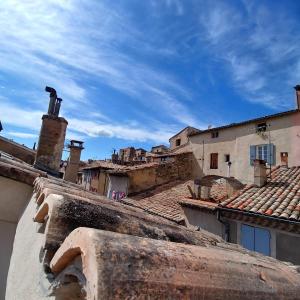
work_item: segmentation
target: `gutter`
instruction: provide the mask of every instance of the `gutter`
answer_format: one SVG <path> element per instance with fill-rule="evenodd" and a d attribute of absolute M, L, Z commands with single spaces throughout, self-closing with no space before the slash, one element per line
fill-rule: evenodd
<path fill-rule="evenodd" d="M 278 221 L 289 224 L 296 225 L 300 226 L 300 221 L 294 221 L 286 219 L 279 217 L 274 217 L 261 214 L 257 213 L 251 212 L 242 211 L 237 209 L 231 209 L 222 207 L 218 207 L 218 211 L 224 211 L 233 213 L 237 213 L 242 214 L 247 216 L 251 216 L 261 218 L 263 218 L 274 221 Z"/>

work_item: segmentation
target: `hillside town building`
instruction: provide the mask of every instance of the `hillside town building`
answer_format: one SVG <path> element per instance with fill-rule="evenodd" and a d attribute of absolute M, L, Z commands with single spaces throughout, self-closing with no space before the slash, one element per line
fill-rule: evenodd
<path fill-rule="evenodd" d="M 173 150 L 181 146 L 187 145 L 189 141 L 189 137 L 191 134 L 195 134 L 199 132 L 200 132 L 200 130 L 196 128 L 189 126 L 186 127 L 176 134 L 169 139 L 170 146 L 170 150 Z"/>

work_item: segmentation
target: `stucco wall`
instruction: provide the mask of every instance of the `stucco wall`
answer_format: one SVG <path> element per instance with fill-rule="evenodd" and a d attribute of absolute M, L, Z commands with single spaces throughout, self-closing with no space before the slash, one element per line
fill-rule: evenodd
<path fill-rule="evenodd" d="M 4 299 L 6 282 L 9 264 L 11 256 L 13 243 L 15 235 L 15 231 L 19 220 L 27 205 L 29 200 L 32 193 L 32 187 L 14 180 L 9 179 L 4 177 L 0 177 L 0 246 L 0 299 Z"/>
<path fill-rule="evenodd" d="M 276 235 L 276 258 L 280 260 L 287 261 L 291 262 L 296 265 L 300 265 L 300 236 L 292 235 L 281 232 L 277 232 Z"/>
<path fill-rule="evenodd" d="M 230 170 L 230 175 L 244 183 L 253 183 L 253 168 L 250 164 L 250 145 L 269 144 L 269 135 L 267 131 L 265 139 L 256 133 L 256 123 L 240 126 L 219 130 L 219 138 L 211 138 L 211 132 L 207 132 L 190 137 L 190 141 L 195 158 L 196 164 L 196 171 L 195 176 L 200 177 L 202 170 L 205 175 L 213 175 L 228 176 L 229 172 L 228 166 L 225 160 L 225 154 L 230 154 L 230 160 L 232 163 Z M 288 152 L 288 158 L 289 166 L 293 166 L 300 165 L 300 112 L 295 114 L 274 118 L 266 121 L 270 126 L 270 142 L 275 145 L 276 165 L 280 165 L 280 152 Z M 210 153 L 218 153 L 218 169 L 210 169 Z"/>
<path fill-rule="evenodd" d="M 184 212 L 189 224 L 200 227 L 202 229 L 203 229 L 220 236 L 223 237 L 223 225 L 217 219 L 216 213 L 205 211 L 200 210 L 187 207 L 183 207 Z"/>
<path fill-rule="evenodd" d="M 34 164 L 35 156 L 36 152 L 33 150 L 19 144 L 10 140 L 0 136 L 0 150 L 9 154 L 26 162 L 30 164 Z"/>
<path fill-rule="evenodd" d="M 44 233 L 38 233 L 39 224 L 32 221 L 32 217 L 36 214 L 36 206 L 35 199 L 32 198 L 21 218 L 16 231 L 16 235 L 13 247 L 13 253 L 11 259 L 7 281 L 6 296 L 5 300 L 30 299 L 30 300 L 57 299 L 53 296 L 50 296 L 50 278 L 47 277 L 43 269 L 43 265 L 40 261 L 41 250 L 44 245 Z"/>
<path fill-rule="evenodd" d="M 5 297 L 5 291 L 7 275 L 9 267 L 10 259 L 12 251 L 16 227 L 17 225 L 14 223 L 5 222 L 0 220 L 0 245 L 1 243 L 0 250 L 0 299 L 4 299 Z"/>

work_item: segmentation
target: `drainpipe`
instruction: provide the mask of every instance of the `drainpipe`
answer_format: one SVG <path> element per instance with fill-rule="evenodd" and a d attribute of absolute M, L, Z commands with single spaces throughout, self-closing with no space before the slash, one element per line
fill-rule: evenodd
<path fill-rule="evenodd" d="M 229 242 L 230 238 L 230 226 L 228 222 L 222 220 L 221 217 L 221 212 L 218 208 L 217 210 L 217 219 L 220 223 L 224 225 L 225 231 L 225 238 L 224 238 L 226 242 Z"/>

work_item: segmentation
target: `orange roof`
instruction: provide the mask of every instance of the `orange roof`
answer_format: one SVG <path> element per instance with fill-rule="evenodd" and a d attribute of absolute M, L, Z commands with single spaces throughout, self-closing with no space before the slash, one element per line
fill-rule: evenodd
<path fill-rule="evenodd" d="M 264 215 L 292 220 L 300 221 L 300 167 L 293 167 L 289 168 L 281 167 L 273 171 L 271 180 L 268 181 L 266 185 L 262 187 L 248 186 L 241 191 L 236 196 L 221 202 L 220 206 L 226 208 L 249 212 Z"/>

